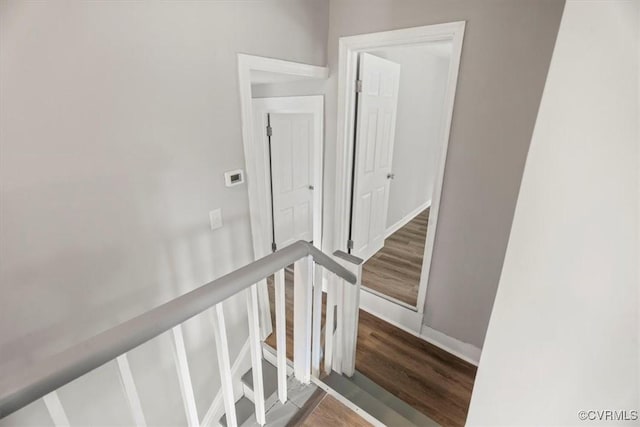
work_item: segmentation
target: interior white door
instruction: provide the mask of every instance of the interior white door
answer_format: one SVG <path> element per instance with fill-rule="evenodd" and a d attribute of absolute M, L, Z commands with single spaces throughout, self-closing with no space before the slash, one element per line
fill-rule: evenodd
<path fill-rule="evenodd" d="M 361 53 L 359 60 L 359 77 L 362 87 L 357 100 L 354 186 L 351 225 L 351 239 L 353 243 L 352 253 L 366 261 L 384 246 L 384 242 L 389 194 L 390 180 L 392 176 L 392 163 L 400 72 L 400 65 L 367 53 Z"/>
<path fill-rule="evenodd" d="M 314 118 L 312 114 L 298 114 L 270 113 L 269 120 L 271 128 L 270 147 L 271 159 L 273 206 L 273 221 L 275 242 L 278 249 L 288 245 L 298 240 L 313 241 L 313 162 Z"/>

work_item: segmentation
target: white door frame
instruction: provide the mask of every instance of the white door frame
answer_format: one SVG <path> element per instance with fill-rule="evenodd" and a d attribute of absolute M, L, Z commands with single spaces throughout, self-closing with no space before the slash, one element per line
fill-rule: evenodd
<path fill-rule="evenodd" d="M 353 162 L 354 124 L 357 62 L 359 53 L 385 47 L 415 45 L 419 45 L 436 41 L 452 41 L 452 51 L 447 90 L 445 100 L 445 112 L 442 138 L 443 142 L 430 213 L 417 305 L 415 310 L 394 303 L 363 288 L 361 294 L 361 307 L 391 322 L 419 332 L 421 328 L 436 230 L 447 151 L 465 26 L 465 21 L 454 22 L 339 38 L 338 101 L 336 163 L 335 213 L 334 240 L 335 249 L 346 250 L 349 228 L 352 167 Z"/>
<path fill-rule="evenodd" d="M 259 160 L 255 155 L 253 148 L 254 142 L 253 103 L 251 86 L 252 82 L 251 71 L 260 71 L 290 76 L 292 80 L 307 79 L 327 79 L 329 74 L 328 68 L 283 60 L 239 53 L 237 57 L 238 65 L 238 82 L 241 112 L 242 137 L 245 160 L 247 189 L 249 198 L 250 217 L 253 245 L 254 261 L 271 253 L 271 237 L 264 241 L 264 233 L 259 232 L 269 225 L 260 213 L 261 209 L 260 182 L 257 164 Z M 265 339 L 272 332 L 272 328 L 266 279 L 259 284 L 260 322 L 261 339 Z"/>
<path fill-rule="evenodd" d="M 271 227 L 263 227 L 255 232 L 264 234 L 262 241 L 270 242 L 272 238 L 272 230 L 273 222 L 271 206 L 272 200 L 270 181 L 268 140 L 266 132 L 267 122 L 267 114 L 272 113 L 283 114 L 292 113 L 296 114 L 303 113 L 312 114 L 314 126 L 313 147 L 313 192 L 313 245 L 321 249 L 322 236 L 323 152 L 323 125 L 324 97 L 320 95 L 308 96 L 253 98 L 255 134 L 253 154 L 256 158 L 256 177 L 260 178 L 257 183 L 261 197 L 258 208 L 261 223 L 269 225 Z"/>

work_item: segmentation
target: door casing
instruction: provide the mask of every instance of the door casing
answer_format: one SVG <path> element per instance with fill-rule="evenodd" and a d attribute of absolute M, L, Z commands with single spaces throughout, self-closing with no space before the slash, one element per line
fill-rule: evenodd
<path fill-rule="evenodd" d="M 275 74 L 285 77 L 284 82 L 289 77 L 291 81 L 298 80 L 327 80 L 330 71 L 325 67 L 301 63 L 278 59 L 238 53 L 237 57 L 238 73 L 238 85 L 241 111 L 242 138 L 245 161 L 247 189 L 249 198 L 249 210 L 253 247 L 254 261 L 271 253 L 271 236 L 265 240 L 263 231 L 268 220 L 264 215 L 265 195 L 260 192 L 260 158 L 254 150 L 255 141 L 253 117 L 252 76 L 253 72 Z M 266 280 L 262 280 L 258 285 L 258 291 L 260 310 L 260 335 L 263 340 L 273 331 L 272 325 Z"/>
<path fill-rule="evenodd" d="M 437 41 L 452 41 L 452 51 L 446 96 L 441 156 L 433 195 L 418 296 L 416 308 L 411 308 L 399 305 L 363 288 L 361 292 L 361 308 L 392 323 L 419 334 L 422 328 L 429 274 L 433 252 L 446 158 L 465 27 L 465 21 L 431 25 L 339 38 L 339 46 L 336 159 L 335 212 L 333 226 L 333 249 L 346 251 L 349 236 L 354 138 L 355 127 L 356 85 L 359 53 L 389 47 L 419 45 Z"/>

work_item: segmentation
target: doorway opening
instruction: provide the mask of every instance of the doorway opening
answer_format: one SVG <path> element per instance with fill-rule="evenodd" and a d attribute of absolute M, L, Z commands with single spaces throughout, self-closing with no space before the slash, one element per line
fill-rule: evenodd
<path fill-rule="evenodd" d="M 465 22 L 450 23 L 341 38 L 339 64 L 337 165 L 335 241 L 338 249 L 347 250 L 364 260 L 361 308 L 415 333 L 421 333 L 430 267 L 437 228 L 439 208 Z"/>
<path fill-rule="evenodd" d="M 271 234 L 271 247 L 273 251 L 284 247 L 298 240 L 314 241 L 319 248 L 322 237 L 322 157 L 323 145 L 322 140 L 324 100 L 322 96 L 297 96 L 293 97 L 268 97 L 252 99 L 256 143 L 265 152 L 263 166 L 267 173 L 267 180 L 262 183 L 261 191 L 267 194 L 269 225 L 268 230 Z"/>
<path fill-rule="evenodd" d="M 243 54 L 238 54 L 238 71 L 242 127 L 242 135 L 246 169 L 254 259 L 261 258 L 300 238 L 311 241 L 320 248 L 322 244 L 323 160 L 324 96 L 292 96 L 282 97 L 276 94 L 258 97 L 257 91 L 266 87 L 279 87 L 291 85 L 297 92 L 320 93 L 328 76 L 328 68 L 276 59 Z M 267 281 L 263 280 L 258 285 L 258 296 L 260 312 L 259 322 L 261 339 L 268 337 L 273 331 Z"/>

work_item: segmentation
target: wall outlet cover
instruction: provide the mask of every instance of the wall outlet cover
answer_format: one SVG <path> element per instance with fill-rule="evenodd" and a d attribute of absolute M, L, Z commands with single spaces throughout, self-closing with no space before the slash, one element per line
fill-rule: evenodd
<path fill-rule="evenodd" d="M 220 228 L 223 226 L 222 217 L 222 213 L 220 208 L 219 208 L 209 212 L 209 216 L 211 228 L 211 230 L 215 230 Z"/>

